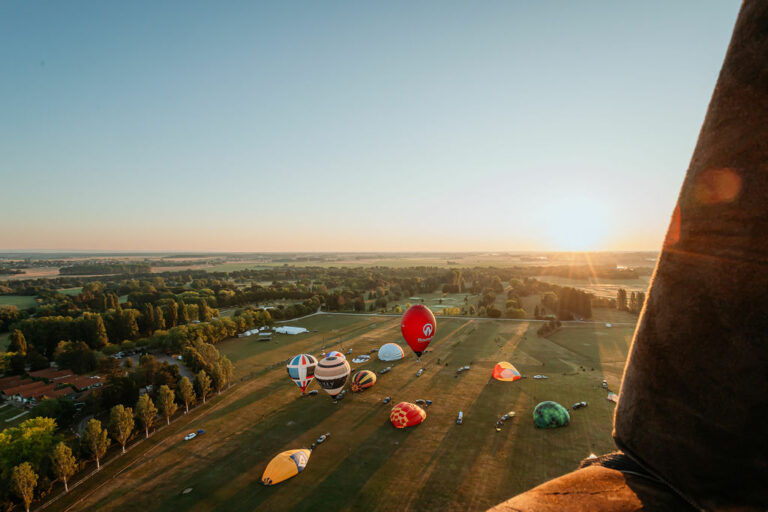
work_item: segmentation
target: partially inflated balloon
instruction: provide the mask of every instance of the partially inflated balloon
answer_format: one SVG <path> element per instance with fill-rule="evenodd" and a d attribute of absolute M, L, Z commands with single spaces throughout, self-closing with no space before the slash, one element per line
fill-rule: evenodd
<path fill-rule="evenodd" d="M 436 321 L 434 316 L 430 309 L 423 305 L 420 304 L 411 306 L 404 314 L 401 323 L 401 330 L 403 337 L 419 358 L 432 340 L 436 332 Z"/>
<path fill-rule="evenodd" d="M 376 375 L 373 371 L 365 370 L 361 370 L 356 373 L 352 380 L 351 387 L 352 392 L 358 392 L 373 386 L 377 379 Z"/>
<path fill-rule="evenodd" d="M 315 371 L 315 378 L 321 386 L 330 395 L 334 397 L 340 393 L 344 387 L 350 373 L 350 364 L 344 359 L 336 357 L 326 357 L 319 362 Z"/>
<path fill-rule="evenodd" d="M 521 374 L 510 362 L 503 361 L 496 364 L 492 372 L 492 376 L 497 380 L 504 381 L 515 381 L 521 379 Z"/>
<path fill-rule="evenodd" d="M 287 367 L 287 371 L 289 376 L 300 389 L 304 393 L 314 377 L 315 370 L 318 363 L 316 358 L 308 354 L 301 354 L 292 358 Z"/>
<path fill-rule="evenodd" d="M 390 422 L 397 428 L 403 428 L 417 425 L 424 421 L 426 417 L 426 412 L 420 407 L 412 403 L 406 402 L 401 402 L 392 408 L 390 415 Z"/>
<path fill-rule="evenodd" d="M 265 485 L 273 485 L 281 482 L 296 475 L 304 470 L 311 454 L 310 450 L 303 449 L 285 451 L 279 454 L 272 459 L 265 470 L 262 477 L 262 483 Z"/>
<path fill-rule="evenodd" d="M 342 359 L 346 359 L 345 355 L 338 351 L 330 351 L 324 356 L 327 357 L 336 357 Z"/>

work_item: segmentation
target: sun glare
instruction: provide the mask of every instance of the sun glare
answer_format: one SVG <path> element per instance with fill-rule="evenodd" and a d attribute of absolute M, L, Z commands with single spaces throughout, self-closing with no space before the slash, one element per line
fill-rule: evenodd
<path fill-rule="evenodd" d="M 609 212 L 604 208 L 590 201 L 568 201 L 559 205 L 556 209 L 552 210 L 547 218 L 545 229 L 548 244 L 558 250 L 567 251 L 583 251 L 596 250 L 606 243 L 608 235 L 608 226 L 610 222 Z"/>

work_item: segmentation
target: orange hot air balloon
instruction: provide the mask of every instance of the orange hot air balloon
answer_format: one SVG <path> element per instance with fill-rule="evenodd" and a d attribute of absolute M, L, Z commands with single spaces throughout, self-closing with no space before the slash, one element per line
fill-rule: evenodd
<path fill-rule="evenodd" d="M 406 402 L 400 402 L 392 408 L 390 415 L 390 422 L 397 428 L 403 428 L 417 425 L 423 422 L 426 417 L 426 412 L 420 407 L 412 403 Z"/>
<path fill-rule="evenodd" d="M 402 317 L 401 326 L 402 336 L 419 358 L 434 337 L 436 332 L 436 320 L 431 310 L 424 305 L 418 304 L 409 307 Z"/>
<path fill-rule="evenodd" d="M 521 374 L 510 362 L 503 361 L 496 364 L 493 370 L 492 375 L 494 379 L 502 381 L 515 381 L 521 379 Z"/>

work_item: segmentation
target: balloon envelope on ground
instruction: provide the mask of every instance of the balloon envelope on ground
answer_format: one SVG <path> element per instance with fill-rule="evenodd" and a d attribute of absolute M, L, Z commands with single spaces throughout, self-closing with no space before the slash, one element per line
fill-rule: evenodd
<path fill-rule="evenodd" d="M 267 466 L 262 477 L 262 483 L 265 485 L 274 485 L 294 476 L 303 471 L 311 455 L 311 451 L 307 449 L 297 449 L 282 452 L 273 458 Z"/>
<path fill-rule="evenodd" d="M 371 371 L 367 370 L 361 370 L 356 373 L 352 379 L 351 388 L 352 392 L 358 392 L 371 387 L 375 384 L 377 378 L 375 373 Z"/>
<path fill-rule="evenodd" d="M 344 387 L 350 373 L 350 366 L 346 359 L 342 359 L 337 357 L 326 357 L 319 362 L 315 371 L 315 378 L 321 386 L 330 395 L 334 397 L 340 393 Z"/>
<path fill-rule="evenodd" d="M 394 361 L 402 359 L 405 355 L 403 350 L 398 344 L 394 343 L 386 343 L 379 349 L 378 354 L 379 359 L 383 361 Z"/>
<path fill-rule="evenodd" d="M 407 402 L 400 402 L 392 408 L 390 415 L 390 422 L 397 428 L 403 428 L 417 425 L 423 422 L 426 417 L 426 413 L 420 406 Z"/>
<path fill-rule="evenodd" d="M 521 374 L 510 362 L 503 361 L 496 364 L 492 372 L 492 375 L 494 379 L 502 381 L 515 381 L 521 379 Z"/>
<path fill-rule="evenodd" d="M 410 306 L 404 314 L 401 321 L 401 331 L 404 339 L 419 358 L 432 340 L 436 332 L 436 321 L 434 315 L 430 309 L 421 304 Z"/>
<path fill-rule="evenodd" d="M 299 354 L 291 359 L 286 368 L 289 376 L 300 389 L 304 393 L 314 377 L 315 370 L 319 361 L 313 356 L 308 354 Z"/>
<path fill-rule="evenodd" d="M 566 426 L 570 423 L 570 415 L 568 411 L 564 406 L 552 401 L 543 401 L 536 406 L 533 413 L 533 417 L 536 427 L 541 428 L 554 428 Z"/>

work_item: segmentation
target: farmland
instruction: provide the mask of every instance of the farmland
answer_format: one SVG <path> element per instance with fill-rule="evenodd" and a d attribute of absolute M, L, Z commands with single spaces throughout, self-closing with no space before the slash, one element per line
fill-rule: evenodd
<path fill-rule="evenodd" d="M 282 361 L 299 352 L 319 353 L 323 347 L 363 353 L 399 338 L 399 318 L 361 315 L 316 315 L 290 324 L 308 328 L 311 332 L 294 336 L 281 335 L 270 342 L 257 342 L 253 338 L 225 340 L 217 347 L 237 365 L 235 387 L 154 435 L 148 442 L 102 470 L 97 476 L 54 503 L 48 510 L 134 510 L 138 511 L 225 510 L 321 510 L 331 507 L 342 510 L 482 510 L 527 488 L 575 468 L 586 455 L 614 450 L 610 434 L 613 407 L 599 383 L 605 378 L 613 390 L 618 387 L 632 332 L 632 327 L 568 326 L 543 339 L 534 334 L 540 324 L 486 319 L 438 319 L 438 335 L 420 362 L 409 352 L 404 360 L 389 364 L 376 360 L 352 368 L 379 370 L 388 365 L 395 367 L 367 391 L 349 395 L 337 405 L 323 392 L 313 397 L 301 397 L 295 385 L 287 378 Z M 304 473 L 272 488 L 258 484 L 265 466 L 274 455 L 286 449 L 308 447 L 319 434 L 330 431 L 332 436 L 315 450 Z M 567 406 L 585 399 L 590 406 L 571 412 L 571 425 L 563 429 L 537 430 L 530 417 L 534 406 L 542 400 L 555 400 Z M 423 425 L 399 431 L 387 421 L 391 404 L 421 398 L 434 400 Z M 492 365 L 501 360 L 511 361 L 528 378 L 511 383 L 490 379 Z M 497 433 L 493 423 L 510 409 L 518 414 Z M 181 440 L 186 431 L 205 428 L 206 434 L 188 443 Z M 457 411 L 464 410 L 464 425 L 455 425 Z M 469 364 L 472 370 L 456 376 L 457 367 Z M 392 395 L 392 403 L 385 406 L 380 399 Z M 547 380 L 532 379 L 535 374 L 547 374 Z M 415 377 L 420 366 L 426 368 L 422 377 Z"/>
<path fill-rule="evenodd" d="M 20 309 L 32 308 L 38 306 L 34 296 L 8 295 L 0 295 L 0 306 L 9 305 L 18 307 Z"/>

